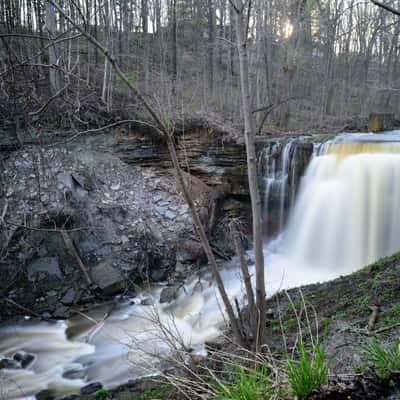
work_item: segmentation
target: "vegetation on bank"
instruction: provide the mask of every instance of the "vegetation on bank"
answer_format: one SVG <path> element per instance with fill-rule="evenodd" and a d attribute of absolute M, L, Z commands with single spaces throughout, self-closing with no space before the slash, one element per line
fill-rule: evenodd
<path fill-rule="evenodd" d="M 183 371 L 166 376 L 168 384 L 161 397 L 142 397 L 153 398 L 205 398 L 219 400 L 307 399 L 327 399 L 331 398 L 362 399 L 386 398 L 392 392 L 399 388 L 400 360 L 400 343 L 398 337 L 400 330 L 400 297 L 397 292 L 400 287 L 400 254 L 382 259 L 351 275 L 326 283 L 313 285 L 278 294 L 268 301 L 271 316 L 268 321 L 268 340 L 266 355 L 262 358 L 228 343 L 209 347 L 209 357 L 198 364 L 191 364 L 190 373 Z"/>

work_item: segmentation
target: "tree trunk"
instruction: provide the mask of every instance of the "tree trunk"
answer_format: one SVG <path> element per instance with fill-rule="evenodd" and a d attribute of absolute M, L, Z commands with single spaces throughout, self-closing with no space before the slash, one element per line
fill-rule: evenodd
<path fill-rule="evenodd" d="M 240 0 L 239 5 L 235 7 L 236 15 L 236 35 L 239 58 L 241 90 L 242 106 L 244 119 L 248 174 L 249 185 L 251 200 L 253 224 L 253 241 L 255 257 L 256 273 L 256 299 L 257 317 L 256 344 L 256 351 L 261 351 L 266 339 L 265 335 L 266 315 L 266 301 L 264 263 L 264 259 L 262 237 L 262 223 L 261 200 L 257 176 L 257 160 L 254 136 L 255 130 L 255 123 L 251 108 L 251 102 L 247 45 L 245 13 L 245 8 Z"/>

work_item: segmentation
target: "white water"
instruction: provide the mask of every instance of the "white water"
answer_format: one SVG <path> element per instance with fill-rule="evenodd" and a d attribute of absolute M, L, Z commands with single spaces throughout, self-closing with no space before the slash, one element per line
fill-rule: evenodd
<path fill-rule="evenodd" d="M 400 249 L 400 143 L 365 143 L 377 140 L 391 142 L 399 140 L 400 132 L 395 135 L 360 135 L 339 137 L 333 144 L 323 146 L 313 159 L 303 180 L 285 233 L 265 247 L 267 290 L 269 295 L 280 289 L 335 278 Z M 167 366 L 166 359 L 172 352 L 158 326 L 157 319 L 175 336 L 179 336 L 184 344 L 199 352 L 203 343 L 220 335 L 224 325 L 221 302 L 209 274 L 205 273 L 199 278 L 192 278 L 187 281 L 178 298 L 171 304 L 158 304 L 160 288 L 155 288 L 141 296 L 154 296 L 155 306 L 144 306 L 127 301 L 119 306 L 105 322 L 100 321 L 107 309 L 92 310 L 90 318 L 100 322 L 96 324 L 82 317 L 68 321 L 70 337 L 65 336 L 67 325 L 63 323 L 52 324 L 31 322 L 0 328 L 0 354 L 11 357 L 15 352 L 23 350 L 36 355 L 36 360 L 28 370 L 17 371 L 7 370 L 0 371 L 0 398 L 14 399 L 31 396 L 45 388 L 54 389 L 59 395 L 75 391 L 84 382 L 62 378 L 64 372 L 84 369 L 87 381 L 101 381 L 107 387 L 113 387 L 134 378 L 155 374 L 159 369 Z M 243 298 L 243 288 L 235 260 L 222 271 L 224 281 L 231 298 Z"/>

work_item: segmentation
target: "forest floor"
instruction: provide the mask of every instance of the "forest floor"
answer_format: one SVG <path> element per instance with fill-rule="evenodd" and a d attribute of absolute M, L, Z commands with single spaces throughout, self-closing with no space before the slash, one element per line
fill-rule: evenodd
<path fill-rule="evenodd" d="M 291 354 L 298 341 L 301 330 L 304 343 L 308 345 L 318 340 L 325 348 L 328 355 L 331 359 L 329 381 L 322 389 L 312 394 L 310 399 L 343 399 L 347 400 L 370 399 L 400 399 L 400 381 L 395 376 L 389 384 L 381 381 L 371 369 L 360 369 L 363 347 L 374 338 L 385 346 L 392 344 L 400 337 L 400 254 L 382 259 L 359 271 L 332 281 L 293 289 L 277 294 L 268 301 L 269 315 L 267 331 L 269 351 L 279 363 L 287 354 Z M 147 381 L 131 384 L 110 392 L 107 399 L 125 400 L 130 399 L 180 399 L 180 395 L 176 390 L 162 384 L 158 381 Z M 233 344 L 219 341 L 215 346 L 224 349 L 224 353 L 231 353 L 233 360 L 238 352 Z M 80 400 L 95 400 L 95 395 L 75 397 Z M 285 400 L 292 398 L 284 396 Z"/>

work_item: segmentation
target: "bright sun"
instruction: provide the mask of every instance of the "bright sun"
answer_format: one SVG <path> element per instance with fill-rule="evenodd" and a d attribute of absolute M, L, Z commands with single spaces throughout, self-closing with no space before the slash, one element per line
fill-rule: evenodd
<path fill-rule="evenodd" d="M 291 21 L 286 21 L 283 27 L 283 34 L 284 38 L 290 38 L 293 32 L 293 25 L 289 22 Z"/>

